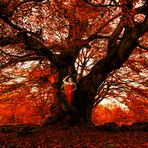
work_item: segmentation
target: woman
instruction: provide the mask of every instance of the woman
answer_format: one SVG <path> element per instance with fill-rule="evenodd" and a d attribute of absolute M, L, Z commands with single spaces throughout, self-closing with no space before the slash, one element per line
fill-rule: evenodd
<path fill-rule="evenodd" d="M 63 89 L 65 96 L 66 94 L 66 99 L 69 105 L 71 105 L 71 103 L 73 92 L 74 91 L 77 89 L 76 82 L 75 84 L 70 76 L 69 74 L 68 76 L 67 76 L 63 79 L 63 83 L 62 87 L 64 90 Z"/>

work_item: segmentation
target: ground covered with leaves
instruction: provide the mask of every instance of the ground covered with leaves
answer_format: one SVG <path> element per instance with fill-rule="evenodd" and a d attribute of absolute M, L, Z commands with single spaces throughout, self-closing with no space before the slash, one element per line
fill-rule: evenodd
<path fill-rule="evenodd" d="M 31 125 L 1 126 L 0 129 L 0 148 L 55 148 L 107 148 L 148 148 L 148 132 L 143 130 L 141 127 L 140 131 L 135 124 L 131 129 L 131 127 L 121 126 L 123 127 L 118 127 L 114 124 L 113 123 L 109 123 L 99 127 L 90 127 L 82 125 L 71 127 L 65 124 L 57 124 L 53 126 L 43 127 L 35 125 Z M 144 129 L 146 129 L 145 126 Z"/>

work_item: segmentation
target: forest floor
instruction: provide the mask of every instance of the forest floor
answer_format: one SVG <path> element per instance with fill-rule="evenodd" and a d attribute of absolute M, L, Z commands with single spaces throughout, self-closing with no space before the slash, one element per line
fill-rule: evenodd
<path fill-rule="evenodd" d="M 98 128 L 94 127 L 89 127 L 81 125 L 73 127 L 69 127 L 68 125 L 62 125 L 58 124 L 53 126 L 43 127 L 35 125 L 26 125 L 0 126 L 0 148 L 148 148 L 148 132 L 137 131 L 125 132 L 117 132 L 113 133 L 113 132 L 100 131 Z"/>

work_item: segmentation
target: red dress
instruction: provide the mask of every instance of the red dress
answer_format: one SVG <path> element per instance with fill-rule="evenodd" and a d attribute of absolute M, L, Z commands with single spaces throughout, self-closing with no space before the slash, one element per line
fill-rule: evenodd
<path fill-rule="evenodd" d="M 67 89 L 67 93 L 66 97 L 68 104 L 72 104 L 71 103 L 72 96 L 73 84 L 69 84 Z"/>

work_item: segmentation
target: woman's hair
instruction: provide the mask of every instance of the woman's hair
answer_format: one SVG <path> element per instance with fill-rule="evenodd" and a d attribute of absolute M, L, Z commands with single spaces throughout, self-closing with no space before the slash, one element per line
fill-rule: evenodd
<path fill-rule="evenodd" d="M 70 83 L 72 82 L 73 84 L 73 79 L 70 77 L 68 80 L 69 84 Z"/>

